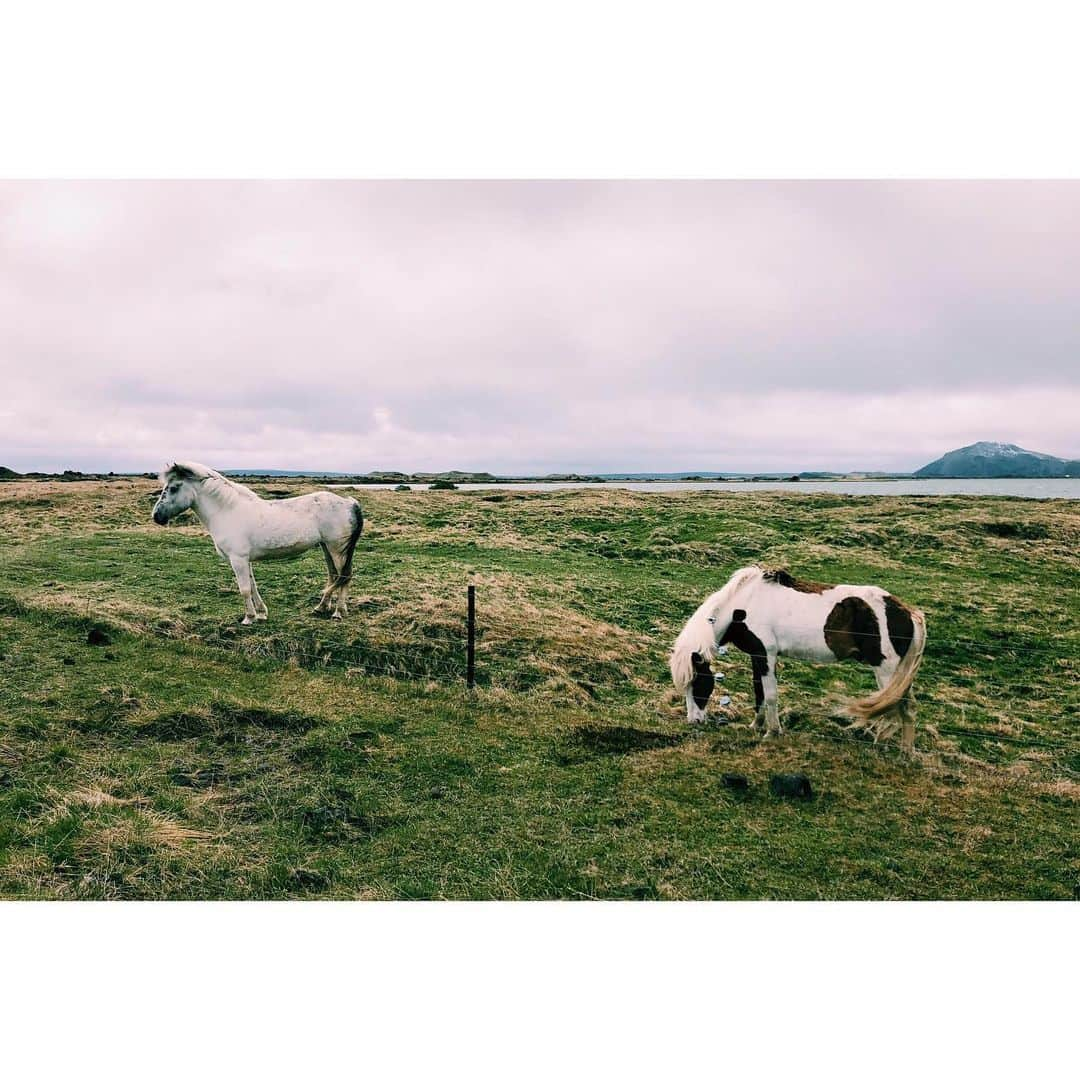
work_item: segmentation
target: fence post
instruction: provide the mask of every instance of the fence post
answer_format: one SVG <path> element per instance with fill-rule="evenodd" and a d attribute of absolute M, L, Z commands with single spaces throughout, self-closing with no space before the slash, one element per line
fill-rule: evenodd
<path fill-rule="evenodd" d="M 467 606 L 467 687 L 472 690 L 475 686 L 475 588 L 474 584 L 469 584 L 467 592 L 468 601 Z"/>

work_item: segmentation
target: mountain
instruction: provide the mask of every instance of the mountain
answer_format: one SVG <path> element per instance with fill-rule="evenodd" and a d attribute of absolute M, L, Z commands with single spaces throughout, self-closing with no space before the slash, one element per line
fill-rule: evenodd
<path fill-rule="evenodd" d="M 1080 476 L 1080 461 L 1066 460 L 1049 455 L 1024 449 L 1014 444 L 981 441 L 974 444 L 948 452 L 938 459 L 922 467 L 913 474 L 917 477 L 984 478 L 1055 478 L 1069 476 Z"/>

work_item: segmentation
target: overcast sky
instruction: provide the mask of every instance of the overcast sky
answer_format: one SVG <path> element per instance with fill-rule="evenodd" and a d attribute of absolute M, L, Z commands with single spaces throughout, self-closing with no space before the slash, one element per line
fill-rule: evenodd
<path fill-rule="evenodd" d="M 1068 457 L 1080 457 L 1080 182 L 206 182 L 0 183 L 0 463 L 16 469 L 157 470 L 167 459 L 192 458 L 217 467 L 520 471 L 908 469 L 977 439 L 1001 440 Z"/>

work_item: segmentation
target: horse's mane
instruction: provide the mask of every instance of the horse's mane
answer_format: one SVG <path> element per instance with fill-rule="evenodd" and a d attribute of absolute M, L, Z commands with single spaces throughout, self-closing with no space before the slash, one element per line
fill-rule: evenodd
<path fill-rule="evenodd" d="M 244 499 L 256 499 L 260 497 L 248 488 L 230 479 L 219 472 L 198 462 L 186 461 L 177 461 L 168 466 L 159 476 L 163 485 L 171 479 L 186 479 L 201 483 L 208 492 L 224 502 L 234 502 Z"/>
<path fill-rule="evenodd" d="M 721 634 L 727 625 L 717 625 L 722 614 L 726 620 L 735 594 L 747 583 L 762 576 L 764 570 L 758 565 L 742 567 L 734 573 L 721 589 L 707 598 L 687 622 L 674 644 L 670 660 L 670 667 L 675 684 L 680 690 L 688 686 L 693 676 L 692 655 L 697 652 L 706 662 L 714 658 L 718 629 Z"/>

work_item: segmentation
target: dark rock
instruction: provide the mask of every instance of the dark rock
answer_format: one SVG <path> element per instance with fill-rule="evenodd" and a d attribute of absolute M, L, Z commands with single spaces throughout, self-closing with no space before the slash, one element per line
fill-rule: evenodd
<path fill-rule="evenodd" d="M 770 790 L 772 794 L 777 796 L 807 800 L 813 797 L 812 787 L 809 778 L 802 774 L 778 774 L 770 778 Z"/>
<path fill-rule="evenodd" d="M 748 778 L 744 775 L 732 773 L 725 773 L 722 777 L 723 784 L 730 789 L 741 792 L 747 792 L 749 788 Z"/>
<path fill-rule="evenodd" d="M 111 640 L 104 630 L 94 626 L 87 634 L 87 643 L 93 646 L 102 646 L 111 644 Z"/>

